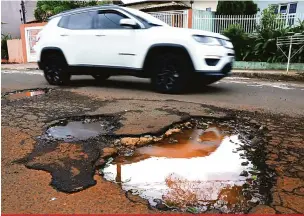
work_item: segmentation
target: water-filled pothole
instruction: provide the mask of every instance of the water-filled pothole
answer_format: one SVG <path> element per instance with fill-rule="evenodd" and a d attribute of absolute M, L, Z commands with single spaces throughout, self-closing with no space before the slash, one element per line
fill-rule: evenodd
<path fill-rule="evenodd" d="M 225 213 L 242 213 L 259 203 L 264 203 L 268 197 L 262 193 L 258 177 L 259 173 L 256 166 L 249 158 L 251 158 L 242 146 L 248 145 L 249 141 L 239 139 L 240 136 L 234 132 L 225 131 L 215 126 L 210 126 L 206 129 L 189 129 L 173 135 L 152 146 L 138 148 L 132 156 L 119 156 L 102 170 L 105 179 L 121 184 L 122 189 L 147 199 L 152 206 L 170 209 L 175 209 L 183 211 L 189 211 L 197 213 L 215 209 Z"/>
<path fill-rule="evenodd" d="M 67 141 L 84 140 L 96 137 L 100 135 L 111 134 L 117 128 L 116 118 L 108 116 L 101 117 L 87 117 L 72 119 L 65 119 L 58 122 L 52 125 L 47 129 L 45 133 L 44 138 L 54 139 Z"/>
<path fill-rule="evenodd" d="M 47 93 L 50 89 L 36 89 L 34 90 L 26 90 L 11 92 L 4 95 L 3 98 L 7 99 L 8 100 L 17 100 L 31 97 L 36 96 L 42 95 Z"/>

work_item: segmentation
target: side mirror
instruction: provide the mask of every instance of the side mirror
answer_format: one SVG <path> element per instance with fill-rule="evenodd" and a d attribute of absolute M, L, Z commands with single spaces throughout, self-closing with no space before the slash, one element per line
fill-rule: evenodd
<path fill-rule="evenodd" d="M 126 27 L 137 28 L 138 26 L 138 24 L 132 19 L 121 19 L 120 21 L 120 25 Z"/>

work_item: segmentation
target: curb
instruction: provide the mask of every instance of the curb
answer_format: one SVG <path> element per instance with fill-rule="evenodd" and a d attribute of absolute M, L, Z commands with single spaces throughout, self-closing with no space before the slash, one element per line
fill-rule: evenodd
<path fill-rule="evenodd" d="M 272 80 L 278 80 L 289 81 L 293 81 L 304 82 L 304 73 L 294 73 L 294 72 L 289 74 L 283 73 L 270 73 L 264 72 L 266 73 L 256 72 L 232 72 L 232 76 L 235 77 L 241 77 L 254 78 L 258 78 Z"/>

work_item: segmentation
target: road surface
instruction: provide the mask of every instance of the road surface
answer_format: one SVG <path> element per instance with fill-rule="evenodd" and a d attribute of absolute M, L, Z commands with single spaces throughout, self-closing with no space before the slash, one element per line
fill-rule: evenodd
<path fill-rule="evenodd" d="M 73 76 L 71 85 L 68 88 L 76 88 L 80 91 L 83 90 L 92 91 L 105 98 L 114 99 L 130 98 L 135 99 L 164 100 L 173 100 L 212 105 L 237 109 L 254 110 L 262 110 L 266 112 L 287 114 L 293 116 L 300 115 L 304 115 L 304 84 L 295 82 L 274 81 L 254 79 L 238 77 L 228 77 L 218 82 L 207 87 L 196 89 L 184 95 L 169 95 L 154 93 L 149 84 L 149 80 L 132 77 L 112 77 L 103 83 L 97 83 L 89 76 Z M 33 71 L 24 71 L 2 70 L 2 91 L 8 91 L 18 89 L 22 89 L 40 87 L 54 87 L 47 85 L 41 72 L 37 70 Z"/>

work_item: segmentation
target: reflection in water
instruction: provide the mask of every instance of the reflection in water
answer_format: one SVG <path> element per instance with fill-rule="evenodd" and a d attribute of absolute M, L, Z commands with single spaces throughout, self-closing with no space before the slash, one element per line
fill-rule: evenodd
<path fill-rule="evenodd" d="M 110 123 L 107 121 L 90 122 L 86 123 L 81 121 L 70 121 L 72 122 L 67 122 L 63 125 L 54 126 L 49 128 L 46 132 L 48 135 L 56 139 L 62 139 L 67 140 L 71 139 L 84 140 L 89 138 L 98 136 L 99 135 L 107 132 L 107 127 Z"/>
<path fill-rule="evenodd" d="M 152 199 L 161 199 L 168 205 L 177 207 L 184 209 L 189 206 L 199 207 L 202 210 L 208 206 L 220 209 L 224 212 L 236 212 L 238 208 L 247 202 L 242 194 L 242 186 L 247 178 L 239 175 L 242 171 L 251 167 L 251 163 L 244 167 L 240 163 L 248 161 L 242 158 L 234 151 L 241 146 L 237 135 L 223 136 L 218 128 L 214 127 L 204 130 L 189 130 L 176 135 L 150 147 L 139 148 L 131 157 L 118 157 L 114 162 L 104 169 L 104 175 L 107 180 L 121 182 L 123 190 L 136 190 L 140 196 L 148 200 L 153 205 L 157 204 Z M 167 143 L 176 138 L 177 143 Z M 238 153 L 244 153 L 240 150 Z"/>
<path fill-rule="evenodd" d="M 5 97 L 10 100 L 13 100 L 25 98 L 35 96 L 41 95 L 46 93 L 46 92 L 42 90 L 38 90 L 36 91 L 29 91 L 19 92 L 17 93 L 9 94 L 6 96 Z"/>

